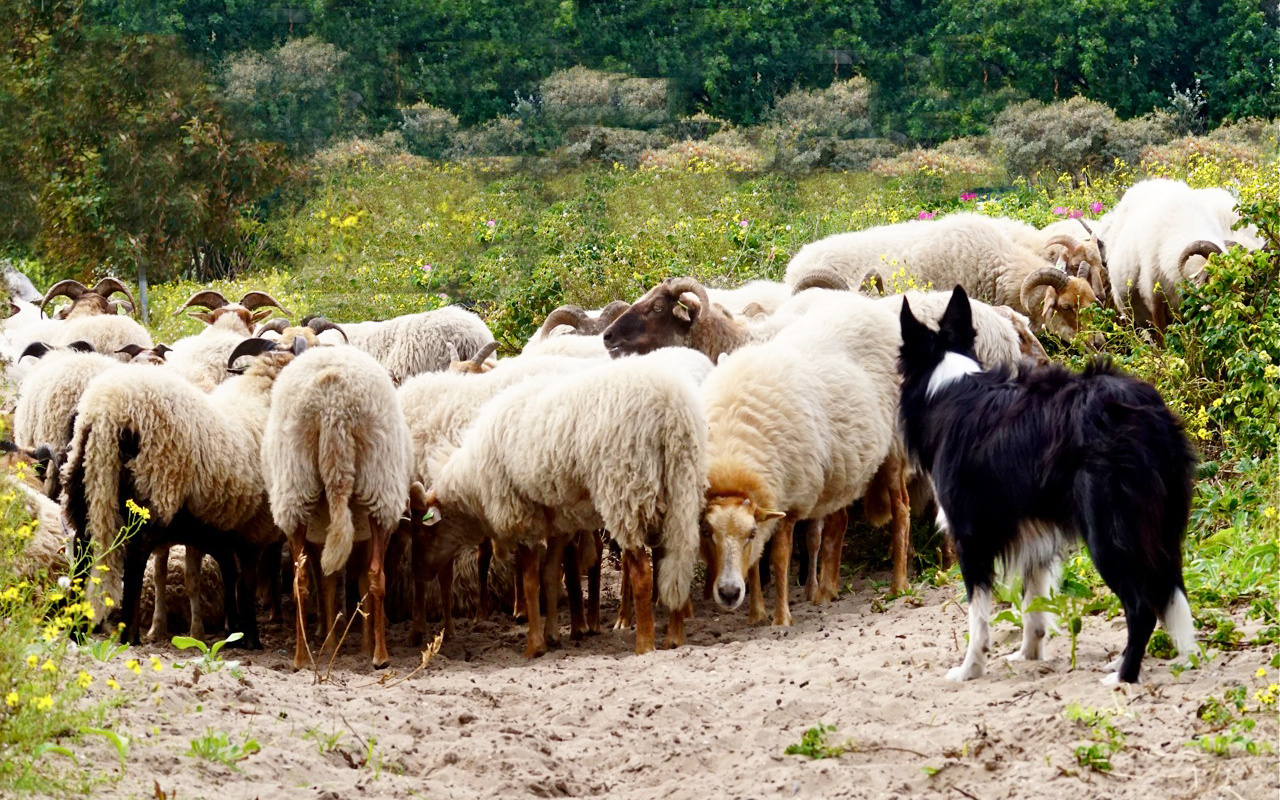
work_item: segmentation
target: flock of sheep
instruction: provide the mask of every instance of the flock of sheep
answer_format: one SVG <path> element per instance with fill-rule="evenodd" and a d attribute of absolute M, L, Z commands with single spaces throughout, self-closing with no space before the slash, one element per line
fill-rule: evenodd
<path fill-rule="evenodd" d="M 307 624 L 314 594 L 322 648 L 333 646 L 338 618 L 360 599 L 368 616 L 363 632 L 375 666 L 385 666 L 388 578 L 412 583 L 412 639 L 419 643 L 427 630 L 426 584 L 437 580 L 446 633 L 452 633 L 454 570 L 460 554 L 475 559 L 483 615 L 491 558 L 515 552 L 518 604 L 528 621 L 527 656 L 536 656 L 559 638 L 558 604 L 567 599 L 573 637 L 599 631 L 600 560 L 607 537 L 622 551 L 624 603 L 617 626 L 635 624 L 637 653 L 655 648 L 654 597 L 668 609 L 666 646 L 681 644 L 697 562 L 706 562 L 705 594 L 731 610 L 746 602 L 752 622 L 766 619 L 760 561 L 770 540 L 775 624 L 788 625 L 792 537 L 801 530 L 809 547 L 803 596 L 818 603 L 836 597 L 846 516 L 857 499 L 873 525 L 892 524 L 893 590 L 908 587 L 910 494 L 925 492 L 906 456 L 898 426 L 900 311 L 904 295 L 919 318 L 935 327 L 956 284 L 969 291 L 980 359 L 986 366 L 1048 360 L 1034 333 L 1074 334 L 1084 305 L 1107 302 L 1140 323 L 1161 327 L 1168 322 L 1178 281 L 1197 278 L 1208 255 L 1237 244 L 1260 247 L 1256 231 L 1233 230 L 1235 201 L 1225 190 L 1193 190 L 1177 181 L 1151 180 L 1136 184 L 1106 217 L 1087 223 L 1071 219 L 1040 229 L 1011 220 L 962 213 L 832 236 L 805 246 L 792 259 L 783 282 L 755 281 L 734 289 L 711 289 L 690 278 L 669 278 L 632 303 L 617 301 L 596 313 L 569 306 L 555 310 L 518 355 L 493 359 L 494 340 L 481 318 L 455 306 L 378 322 L 336 324 L 317 317 L 292 326 L 275 300 L 259 291 L 232 302 L 215 291 L 197 292 L 185 305 L 206 329 L 165 346 L 120 310 L 133 310 L 127 287 L 110 277 L 91 288 L 65 280 L 41 295 L 11 272 L 12 314 L 2 323 L 8 376 L 17 388 L 11 453 L 44 465 L 43 482 L 19 485 L 40 525 L 25 568 L 93 570 L 87 589 L 97 620 L 124 623 L 124 639 L 137 641 L 146 561 L 156 552 L 153 636 L 166 635 L 168 546 L 183 544 L 192 636 L 203 636 L 201 553 L 218 562 L 228 626 L 256 647 L 259 574 L 279 582 L 282 543 L 292 556 L 298 668 L 316 657 Z M 947 291 L 883 295 L 886 268 Z M 130 499 L 150 514 L 135 534 L 120 542 Z M 42 313 L 60 296 L 71 302 L 51 317 Z"/>

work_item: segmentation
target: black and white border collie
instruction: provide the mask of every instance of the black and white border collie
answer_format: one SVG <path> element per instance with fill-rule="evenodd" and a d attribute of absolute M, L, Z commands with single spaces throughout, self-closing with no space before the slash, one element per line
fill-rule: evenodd
<path fill-rule="evenodd" d="M 1078 375 L 1056 364 L 1011 376 L 1007 369 L 984 371 L 975 358 L 970 303 L 964 291 L 957 286 L 936 333 L 915 318 L 906 299 L 901 310 L 902 421 L 908 450 L 930 476 L 939 507 L 938 522 L 953 537 L 969 600 L 969 646 L 963 663 L 947 673 L 948 680 L 963 681 L 983 676 L 989 643 L 993 580 L 998 561 L 1023 578 L 1026 601 L 1055 590 L 1061 553 L 1065 544 L 1083 538 L 1099 574 L 1120 599 L 1127 618 L 1128 639 L 1117 673 L 1108 674 L 1103 683 L 1137 682 L 1144 653 L 1158 617 L 1182 654 L 1195 648 L 1192 619 L 1182 579 L 1181 547 L 1189 517 L 1195 457 L 1181 426 L 1151 384 L 1123 375 L 1101 358 Z M 1026 613 L 1022 647 L 1009 660 L 1040 660 L 1048 621 L 1043 614 Z"/>

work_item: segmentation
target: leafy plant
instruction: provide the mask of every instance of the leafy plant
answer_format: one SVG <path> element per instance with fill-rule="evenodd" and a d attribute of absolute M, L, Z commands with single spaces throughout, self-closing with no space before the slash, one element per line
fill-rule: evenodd
<path fill-rule="evenodd" d="M 1112 724 L 1113 712 L 1084 707 L 1074 700 L 1064 711 L 1065 717 L 1088 729 L 1090 741 L 1075 748 L 1074 752 L 1078 765 L 1097 772 L 1110 772 L 1113 767 L 1110 760 L 1113 755 L 1123 749 L 1125 736 Z"/>
<path fill-rule="evenodd" d="M 247 734 L 243 742 L 237 743 L 231 742 L 227 733 L 207 728 L 206 734 L 191 741 L 190 748 L 186 755 L 227 765 L 238 771 L 236 764 L 261 750 L 259 743 Z"/>
<path fill-rule="evenodd" d="M 207 673 L 219 671 L 224 667 L 235 673 L 239 665 L 239 661 L 225 661 L 220 657 L 219 652 L 225 645 L 241 640 L 244 634 L 240 632 L 234 632 L 224 639 L 216 642 L 211 646 L 207 645 L 201 640 L 185 636 L 175 636 L 172 640 L 173 645 L 180 649 L 197 648 L 201 653 L 201 658 L 174 662 L 174 668 L 184 668 L 189 664 L 194 664 Z"/>
<path fill-rule="evenodd" d="M 828 737 L 836 731 L 835 726 L 828 726 L 821 723 L 805 731 L 800 742 L 788 746 L 785 751 L 785 755 L 802 755 L 814 759 L 834 758 L 853 749 L 853 744 L 851 739 L 835 744 L 829 742 Z"/>
<path fill-rule="evenodd" d="M 313 727 L 309 727 L 304 731 L 303 738 L 315 742 L 321 754 L 324 754 L 336 750 L 339 746 L 344 735 L 341 731 L 335 731 L 332 733 L 324 733 L 318 725 Z"/>

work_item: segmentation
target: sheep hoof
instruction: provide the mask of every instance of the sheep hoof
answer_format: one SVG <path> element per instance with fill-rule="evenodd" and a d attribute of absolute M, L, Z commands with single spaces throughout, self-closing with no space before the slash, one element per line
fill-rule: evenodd
<path fill-rule="evenodd" d="M 384 656 L 382 659 L 374 658 L 372 664 L 374 670 L 379 670 L 387 668 L 390 664 L 390 660 L 389 656 Z"/>
<path fill-rule="evenodd" d="M 540 646 L 531 643 L 527 647 L 524 654 L 527 659 L 533 659 L 541 656 L 546 653 L 546 645 Z"/>
<path fill-rule="evenodd" d="M 586 638 L 587 632 L 583 630 L 577 629 L 573 629 L 570 634 L 570 640 L 575 642 L 580 641 Z"/>
<path fill-rule="evenodd" d="M 789 610 L 783 609 L 778 611 L 775 615 L 773 624 L 776 626 L 792 626 L 792 616 Z"/>

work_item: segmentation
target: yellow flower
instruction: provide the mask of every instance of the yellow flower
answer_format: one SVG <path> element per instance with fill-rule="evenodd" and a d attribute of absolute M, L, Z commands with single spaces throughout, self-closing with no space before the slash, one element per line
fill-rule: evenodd
<path fill-rule="evenodd" d="M 85 671 L 81 670 L 78 675 L 76 681 L 81 688 L 87 688 L 92 683 L 93 679 L 92 675 L 91 675 Z"/>
<path fill-rule="evenodd" d="M 1261 667 L 1255 673 L 1256 677 L 1265 677 L 1266 673 L 1265 667 Z"/>
<path fill-rule="evenodd" d="M 106 681 L 106 685 L 111 688 L 117 690 L 121 688 L 120 684 L 113 678 L 108 678 Z"/>
<path fill-rule="evenodd" d="M 5 696 L 6 704 L 10 707 L 16 707 L 20 700 L 19 696 L 16 692 L 12 691 Z"/>
<path fill-rule="evenodd" d="M 27 657 L 26 661 L 29 668 L 35 668 L 38 662 L 38 657 L 33 654 Z"/>
<path fill-rule="evenodd" d="M 129 659 L 125 664 L 125 668 L 137 674 L 141 674 L 141 668 L 139 662 L 135 659 Z"/>
<path fill-rule="evenodd" d="M 130 513 L 139 517 L 144 521 L 149 521 L 150 517 L 149 509 L 138 505 L 131 499 L 126 499 L 126 507 Z"/>
<path fill-rule="evenodd" d="M 150 660 L 153 671 L 162 671 L 164 666 L 162 662 L 155 656 L 150 656 Z"/>
<path fill-rule="evenodd" d="M 57 673 L 57 667 L 52 660 L 47 659 L 41 667 L 42 670 L 48 672 L 53 673 Z"/>
<path fill-rule="evenodd" d="M 112 598 L 108 596 L 103 598 L 103 603 L 107 608 L 114 606 L 114 602 Z"/>
<path fill-rule="evenodd" d="M 53 699 L 51 695 L 47 694 L 43 697 L 36 699 L 36 705 L 38 710 L 48 710 L 52 708 L 53 704 Z"/>
<path fill-rule="evenodd" d="M 1263 514 L 1267 519 L 1271 519 L 1276 517 L 1277 513 L 1277 509 L 1273 506 L 1268 506 L 1263 509 Z"/>

